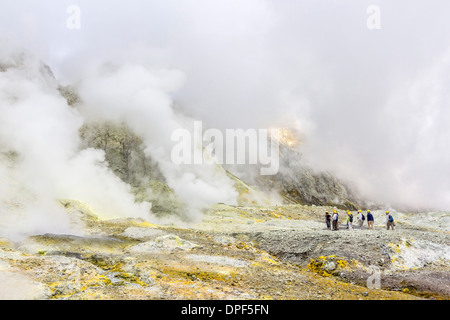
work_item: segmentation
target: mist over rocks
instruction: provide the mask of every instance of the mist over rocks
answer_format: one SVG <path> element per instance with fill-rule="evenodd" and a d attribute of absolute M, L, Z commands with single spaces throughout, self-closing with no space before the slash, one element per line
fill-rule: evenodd
<path fill-rule="evenodd" d="M 269 192 L 274 190 L 282 197 L 284 202 L 289 203 L 297 203 L 311 205 L 334 206 L 344 209 L 349 209 L 353 210 L 360 207 L 366 207 L 367 199 L 363 199 L 352 181 L 345 181 L 337 177 L 329 171 L 325 171 L 315 170 L 303 160 L 301 145 L 297 146 L 291 146 L 280 144 L 280 169 L 277 174 L 270 176 L 259 176 L 254 172 L 252 168 L 247 168 L 247 172 L 241 174 L 259 188 Z"/>
<path fill-rule="evenodd" d="M 15 54 L 5 55 L 2 64 L 3 91 L 5 100 L 11 107 L 2 107 L 2 135 L 9 138 L 2 144 L 4 188 L 10 183 L 21 185 L 35 200 L 23 204 L 10 217 L 32 205 L 34 211 L 47 213 L 28 213 L 44 218 L 51 212 L 55 214 L 45 226 L 44 231 L 77 233 L 55 202 L 60 199 L 73 199 L 83 201 L 105 217 L 137 217 L 153 220 L 172 218 L 187 222 L 200 221 L 203 210 L 216 203 L 250 205 L 294 203 L 313 205 L 329 205 L 352 210 L 365 205 L 366 199 L 361 200 L 355 188 L 350 188 L 351 182 L 345 183 L 328 171 L 321 172 L 313 169 L 303 159 L 302 150 L 303 144 L 280 144 L 279 172 L 275 175 L 261 176 L 257 174 L 260 167 L 248 165 L 236 166 L 211 164 L 193 165 L 175 165 L 169 157 L 172 144 L 170 140 L 171 130 L 191 125 L 193 120 L 173 109 L 174 102 L 169 93 L 179 87 L 183 81 L 183 75 L 177 71 L 153 70 L 134 64 L 99 66 L 78 83 L 63 86 L 59 85 L 50 68 L 22 49 L 17 48 Z M 31 226 L 23 222 L 19 234 L 39 232 L 39 224 Z M 301 141 L 302 137 L 292 130 L 292 136 L 287 138 Z M 29 88 L 29 100 L 22 85 Z M 11 88 L 17 89 L 13 99 Z M 5 204 L 10 200 L 3 196 Z M 40 106 L 40 98 L 45 104 Z M 16 82 L 9 81 L 13 76 Z"/>
<path fill-rule="evenodd" d="M 124 83 L 148 81 L 160 89 L 160 98 L 175 102 L 173 107 L 192 119 L 204 121 L 205 128 L 225 128 L 295 127 L 304 133 L 303 160 L 316 172 L 330 172 L 340 180 L 349 181 L 362 198 L 396 207 L 415 209 L 444 210 L 448 208 L 448 181 L 444 178 L 448 172 L 448 155 L 446 145 L 449 135 L 445 121 L 448 116 L 447 109 L 448 65 L 447 21 L 444 14 L 450 9 L 445 2 L 427 6 L 419 1 L 381 2 L 376 6 L 381 17 L 381 28 L 369 28 L 372 4 L 351 0 L 345 8 L 332 1 L 320 4 L 307 0 L 300 3 L 251 0 L 244 4 L 236 0 L 214 5 L 203 0 L 152 2 L 135 0 L 129 5 L 101 0 L 96 2 L 81 1 L 78 8 L 82 11 L 81 28 L 75 30 L 68 28 L 65 19 L 71 18 L 66 3 L 38 6 L 30 0 L 10 4 L 1 12 L 0 31 L 28 49 L 48 64 L 63 87 L 94 81 L 100 84 L 98 73 L 110 74 L 109 85 L 125 79 Z M 161 103 L 161 110 L 169 117 L 172 109 Z M 92 111 L 98 113 L 101 109 L 98 103 Z"/>
<path fill-rule="evenodd" d="M 135 111 L 130 112 L 126 97 L 133 96 L 133 92 L 122 92 L 115 90 L 116 95 L 123 94 L 122 101 L 118 97 L 110 97 L 110 93 L 103 91 L 105 101 L 98 101 L 98 110 L 104 109 L 102 124 L 94 124 L 89 119 L 99 120 L 98 116 L 86 117 L 86 112 L 83 108 L 87 96 L 80 97 L 73 89 L 59 86 L 48 67 L 30 54 L 17 48 L 18 53 L 3 57 L 1 79 L 3 104 L 1 109 L 2 117 L 2 155 L 11 160 L 12 166 L 2 168 L 6 175 L 2 181 L 3 187 L 8 189 L 8 183 L 21 184 L 36 200 L 22 205 L 32 205 L 34 213 L 50 231 L 52 225 L 57 225 L 60 231 L 66 232 L 70 229 L 63 213 L 54 201 L 61 199 L 75 199 L 84 201 L 106 217 L 140 217 L 151 219 L 152 215 L 149 198 L 157 202 L 157 198 L 142 190 L 137 202 L 132 192 L 132 186 L 138 189 L 149 183 L 153 186 L 158 179 L 175 189 L 179 200 L 172 196 L 172 209 L 176 209 L 176 201 L 184 201 L 185 208 L 182 214 L 191 219 L 201 214 L 200 210 L 207 205 L 221 201 L 233 203 L 236 193 L 224 170 L 213 166 L 176 168 L 167 156 L 170 141 L 162 140 L 170 136 L 170 131 L 178 126 L 167 98 L 157 83 L 153 92 L 142 96 L 145 102 L 136 101 Z M 143 76 L 151 83 L 141 82 L 141 87 L 151 84 L 152 75 L 142 68 Z M 61 212 L 46 222 L 47 212 Z M 172 128 L 167 127 L 165 116 L 172 117 Z M 161 202 L 156 208 L 160 208 L 171 205 Z M 146 106 L 153 106 L 159 110 L 147 110 Z M 157 195 L 164 189 L 153 188 Z M 110 111 L 115 105 L 116 113 Z M 146 123 L 153 118 L 155 123 Z M 173 193 L 169 187 L 167 194 Z M 169 194 L 165 200 L 171 201 Z M 165 107 L 166 113 L 160 113 Z"/>
<path fill-rule="evenodd" d="M 78 110 L 69 106 L 58 90 L 57 82 L 42 62 L 19 47 L 14 55 L 3 56 L 0 64 L 9 66 L 0 75 L 1 122 L 0 135 L 0 147 L 2 158 L 1 202 L 3 206 L 2 215 L 7 215 L 11 212 L 11 220 L 3 219 L 11 225 L 1 225 L 12 233 L 17 228 L 18 234 L 49 231 L 56 232 L 69 232 L 70 228 L 63 209 L 58 207 L 57 200 L 65 198 L 83 200 L 107 217 L 121 216 L 150 217 L 150 204 L 141 203 L 137 204 L 130 192 L 130 186 L 124 183 L 103 164 L 105 153 L 97 149 L 80 149 L 80 139 L 79 130 L 84 122 Z M 22 199 L 18 206 L 6 206 L 20 194 L 21 190 L 30 196 Z"/>

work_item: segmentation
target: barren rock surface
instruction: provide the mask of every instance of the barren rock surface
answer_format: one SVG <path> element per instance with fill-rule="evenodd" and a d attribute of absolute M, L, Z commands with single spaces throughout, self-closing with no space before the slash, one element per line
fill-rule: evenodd
<path fill-rule="evenodd" d="M 189 225 L 154 224 L 140 219 L 126 219 L 106 220 L 95 219 L 92 212 L 73 217 L 85 225 L 85 235 L 64 235 L 46 234 L 29 237 L 17 243 L 5 238 L 0 241 L 0 279 L 5 279 L 0 290 L 0 298 L 27 299 L 302 299 L 445 299 L 450 298 L 449 277 L 449 231 L 413 225 L 399 219 L 395 230 L 385 230 L 380 212 L 376 212 L 376 230 L 359 229 L 347 230 L 342 223 L 338 231 L 327 230 L 322 218 L 323 212 L 331 208 L 295 205 L 268 207 L 245 207 L 216 205 L 206 212 L 201 222 Z"/>

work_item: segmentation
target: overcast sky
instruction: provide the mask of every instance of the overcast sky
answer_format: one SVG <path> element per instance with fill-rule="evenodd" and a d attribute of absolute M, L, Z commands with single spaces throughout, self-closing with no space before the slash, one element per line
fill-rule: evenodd
<path fill-rule="evenodd" d="M 76 81 L 92 61 L 135 62 L 154 68 L 177 69 L 185 74 L 185 83 L 181 89 L 173 93 L 174 100 L 188 114 L 215 128 L 252 128 L 273 125 L 296 125 L 304 134 L 303 156 L 315 168 L 333 171 L 342 177 L 354 181 L 364 194 L 389 203 L 450 209 L 450 107 L 450 64 L 449 21 L 450 1 L 442 1 L 289 0 L 220 0 L 98 1 L 2 0 L 0 14 L 0 31 L 36 54 L 50 66 L 59 80 L 64 83 Z M 69 29 L 66 22 L 73 17 L 66 9 L 75 4 L 80 10 L 80 29 Z M 380 20 L 373 20 L 377 13 L 367 9 L 374 4 Z M 379 21 L 378 28 L 370 29 L 374 22 Z"/>

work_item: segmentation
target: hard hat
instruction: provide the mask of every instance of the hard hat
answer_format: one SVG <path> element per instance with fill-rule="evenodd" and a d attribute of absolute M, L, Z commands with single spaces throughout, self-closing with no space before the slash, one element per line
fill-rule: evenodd
<path fill-rule="evenodd" d="M 357 210 L 360 212 L 362 212 L 362 210 Z"/>
<path fill-rule="evenodd" d="M 367 210 L 367 212 L 370 212 L 370 210 Z"/>
<path fill-rule="evenodd" d="M 386 213 L 389 213 L 389 211 L 386 211 Z"/>

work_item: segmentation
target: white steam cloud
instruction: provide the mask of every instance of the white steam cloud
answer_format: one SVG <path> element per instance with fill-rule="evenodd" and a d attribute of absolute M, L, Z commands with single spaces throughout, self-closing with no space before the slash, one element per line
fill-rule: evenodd
<path fill-rule="evenodd" d="M 102 153 L 96 150 L 78 151 L 77 129 L 85 119 L 101 119 L 125 122 L 143 137 L 147 154 L 157 161 L 170 186 L 196 209 L 207 203 L 233 200 L 234 195 L 229 181 L 213 167 L 178 167 L 168 161 L 172 129 L 190 126 L 190 121 L 175 112 L 174 104 L 192 119 L 203 120 L 205 128 L 257 128 L 294 123 L 305 137 L 301 152 L 306 162 L 316 169 L 331 171 L 345 180 L 352 181 L 365 198 L 381 203 L 411 208 L 450 209 L 449 153 L 450 127 L 445 123 L 449 120 L 450 46 L 448 39 L 450 3 L 443 1 L 380 1 L 348 0 L 343 7 L 341 1 L 301 1 L 237 0 L 215 1 L 200 0 L 130 1 L 126 2 L 102 1 L 27 1 L 7 1 L 0 13 L 0 30 L 36 54 L 51 67 L 60 82 L 79 85 L 83 102 L 79 114 L 68 108 L 52 87 L 46 89 L 41 80 L 16 80 L 11 73 L 2 74 L 1 101 L 1 146 L 28 152 L 30 158 L 20 160 L 24 170 L 14 170 L 16 179 L 25 183 L 20 176 L 31 170 L 27 187 L 33 190 L 52 190 L 52 197 L 62 196 L 68 185 L 88 186 L 85 180 L 99 175 L 112 179 L 107 168 L 101 165 Z M 81 11 L 80 29 L 72 30 L 66 28 L 67 6 L 77 4 Z M 371 4 L 379 7 L 381 28 L 374 30 L 367 29 L 367 9 Z M 74 169 L 85 172 L 63 181 L 56 173 Z M 56 164 L 47 163 L 47 157 L 38 152 L 42 148 L 54 156 Z M 117 180 L 110 195 L 128 188 Z M 121 205 L 137 209 L 136 215 L 145 210 L 135 206 L 130 198 Z M 97 196 L 80 188 L 78 197 Z M 11 92 L 18 91 L 20 87 L 19 102 L 13 102 Z M 1 176 L 12 174 L 10 169 L 0 168 Z M 46 183 L 45 188 L 36 187 L 31 181 Z M 87 173 L 80 169 L 86 165 L 95 173 Z M 1 191 L 12 187 L 1 183 Z"/>
<path fill-rule="evenodd" d="M 173 145 L 171 135 L 174 130 L 187 126 L 192 120 L 176 115 L 172 109 L 171 92 L 180 88 L 184 81 L 184 76 L 181 72 L 172 70 L 151 70 L 141 65 L 127 64 L 119 67 L 105 66 L 91 67 L 77 87 L 82 102 L 75 108 L 70 107 L 57 89 L 57 83 L 48 68 L 37 59 L 18 48 L 11 51 L 10 43 L 0 57 L 0 64 L 4 70 L 0 74 L 0 149 L 4 158 L 0 161 L 1 184 L 2 221 L 0 233 L 13 237 L 25 234 L 50 231 L 55 232 L 70 232 L 70 223 L 57 201 L 59 199 L 74 199 L 84 201 L 104 218 L 131 217 L 151 218 L 150 203 L 135 203 L 130 187 L 113 174 L 104 161 L 103 150 L 90 149 L 80 150 L 79 130 L 85 121 L 106 121 L 126 124 L 143 139 L 146 155 L 156 161 L 168 184 L 186 205 L 184 214 L 195 220 L 201 216 L 201 210 L 211 204 L 221 202 L 235 204 L 237 193 L 223 169 L 215 165 L 175 165 L 170 158 Z M 14 199 L 27 193 L 31 199 Z"/>
<path fill-rule="evenodd" d="M 104 163 L 104 152 L 92 149 L 79 150 L 79 129 L 83 123 L 83 119 L 77 111 L 69 106 L 57 90 L 56 82 L 42 63 L 23 51 L 11 51 L 11 46 L 6 46 L 7 50 L 0 51 L 0 64 L 5 70 L 0 75 L 0 150 L 2 158 L 0 164 L 0 218 L 0 233 L 13 238 L 28 234 L 47 232 L 69 232 L 71 228 L 69 221 L 62 207 L 57 203 L 58 199 L 75 199 L 85 201 L 104 217 L 149 217 L 151 206 L 147 203 L 136 204 L 128 186 L 113 174 Z"/>
<path fill-rule="evenodd" d="M 185 80 L 184 74 L 175 70 L 151 70 L 141 65 L 131 64 L 126 64 L 120 67 L 111 67 L 106 70 L 100 67 L 94 73 L 85 77 L 79 85 L 79 92 L 82 102 L 80 106 L 81 111 L 86 118 L 91 119 L 104 120 L 127 124 L 137 134 L 142 137 L 145 147 L 144 152 L 157 163 L 168 184 L 186 205 L 190 218 L 199 217 L 200 210 L 209 205 L 220 202 L 235 204 L 237 195 L 232 182 L 227 176 L 223 169 L 214 164 L 190 165 L 179 165 L 174 163 L 171 158 L 171 153 L 174 143 L 171 139 L 173 131 L 182 128 L 189 128 L 192 132 L 192 125 L 193 121 L 176 114 L 173 109 L 173 102 L 169 94 L 180 89 Z M 192 147 L 202 149 L 202 145 L 193 145 Z"/>

